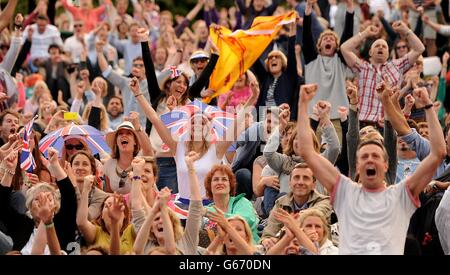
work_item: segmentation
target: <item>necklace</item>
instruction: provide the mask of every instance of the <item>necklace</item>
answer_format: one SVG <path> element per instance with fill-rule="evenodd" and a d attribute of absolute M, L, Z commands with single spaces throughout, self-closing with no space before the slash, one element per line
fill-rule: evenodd
<path fill-rule="evenodd" d="M 127 178 L 129 173 L 131 170 L 131 166 L 119 173 L 118 169 L 118 165 L 117 164 L 115 170 L 118 177 L 120 178 L 119 183 L 119 188 L 125 187 L 124 186 L 126 182 L 126 178 Z"/>

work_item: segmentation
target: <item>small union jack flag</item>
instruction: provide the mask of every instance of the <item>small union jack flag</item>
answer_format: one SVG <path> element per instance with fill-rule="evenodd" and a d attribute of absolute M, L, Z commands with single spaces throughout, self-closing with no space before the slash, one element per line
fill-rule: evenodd
<path fill-rule="evenodd" d="M 175 66 L 171 66 L 167 69 L 171 72 L 170 79 L 173 79 L 179 77 L 182 73 L 182 71 L 176 68 L 178 67 Z"/>
<path fill-rule="evenodd" d="M 36 118 L 35 116 L 24 128 L 23 141 L 23 147 L 21 153 L 20 159 L 21 165 L 21 169 L 29 173 L 33 173 L 31 172 L 36 168 L 36 164 L 33 156 L 31 151 L 30 150 L 30 143 L 33 125 Z"/>

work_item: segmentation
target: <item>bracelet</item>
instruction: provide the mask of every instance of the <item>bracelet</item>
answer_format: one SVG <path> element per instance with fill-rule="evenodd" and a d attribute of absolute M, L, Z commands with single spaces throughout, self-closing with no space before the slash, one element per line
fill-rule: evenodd
<path fill-rule="evenodd" d="M 195 168 L 191 168 L 187 170 L 189 171 L 187 172 L 191 172 L 195 173 L 196 172 Z"/>
<path fill-rule="evenodd" d="M 426 110 L 431 108 L 432 106 L 433 108 L 433 104 L 428 104 L 424 106 L 423 109 Z"/>
<path fill-rule="evenodd" d="M 48 229 L 54 227 L 54 225 L 53 220 L 50 224 L 46 224 L 44 223 L 46 229 Z"/>
<path fill-rule="evenodd" d="M 136 98 L 143 95 L 144 94 L 140 93 L 136 95 L 135 94 L 135 98 Z"/>
<path fill-rule="evenodd" d="M 133 175 L 132 180 L 141 180 L 141 176 L 134 176 Z"/>
<path fill-rule="evenodd" d="M 352 105 L 356 106 L 359 102 L 358 100 L 356 103 L 352 103 L 350 100 L 349 104 Z"/>
<path fill-rule="evenodd" d="M 16 175 L 15 174 L 15 171 L 12 171 L 6 168 L 5 167 L 4 172 L 5 172 L 11 175 L 12 176 Z"/>

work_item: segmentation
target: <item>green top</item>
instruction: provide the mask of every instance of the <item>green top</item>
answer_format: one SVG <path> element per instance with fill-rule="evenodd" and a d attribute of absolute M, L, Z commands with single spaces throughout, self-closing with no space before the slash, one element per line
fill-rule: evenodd
<path fill-rule="evenodd" d="M 446 92 L 446 81 L 445 77 L 440 77 L 439 80 L 438 90 L 437 99 L 441 104 L 438 114 L 439 121 L 441 122 L 441 125 L 446 126 L 444 125 L 445 121 L 445 112 L 444 103 Z"/>
<path fill-rule="evenodd" d="M 249 225 L 253 235 L 254 244 L 259 243 L 260 238 L 257 233 L 258 232 L 257 228 L 259 223 L 259 218 L 252 204 L 249 200 L 245 198 L 245 194 L 240 194 L 234 197 L 232 195 L 229 200 L 227 213 L 225 213 L 225 217 L 228 218 L 233 216 L 238 215 L 245 219 Z M 211 205 L 206 206 L 207 210 L 215 212 L 214 205 L 214 203 L 209 204 Z"/>

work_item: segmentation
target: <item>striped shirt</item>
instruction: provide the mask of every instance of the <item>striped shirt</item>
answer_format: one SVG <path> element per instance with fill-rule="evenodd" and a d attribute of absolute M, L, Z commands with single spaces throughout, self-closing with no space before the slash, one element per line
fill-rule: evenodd
<path fill-rule="evenodd" d="M 358 80 L 358 92 L 360 113 L 359 114 L 359 120 L 376 122 L 383 115 L 383 110 L 381 102 L 378 98 L 376 91 L 377 84 L 381 82 L 385 77 L 392 86 L 401 86 L 403 75 L 411 66 L 407 54 L 405 57 L 387 62 L 379 66 L 376 66 L 364 60 L 360 59 L 355 64 L 352 70 L 357 76 Z"/>

